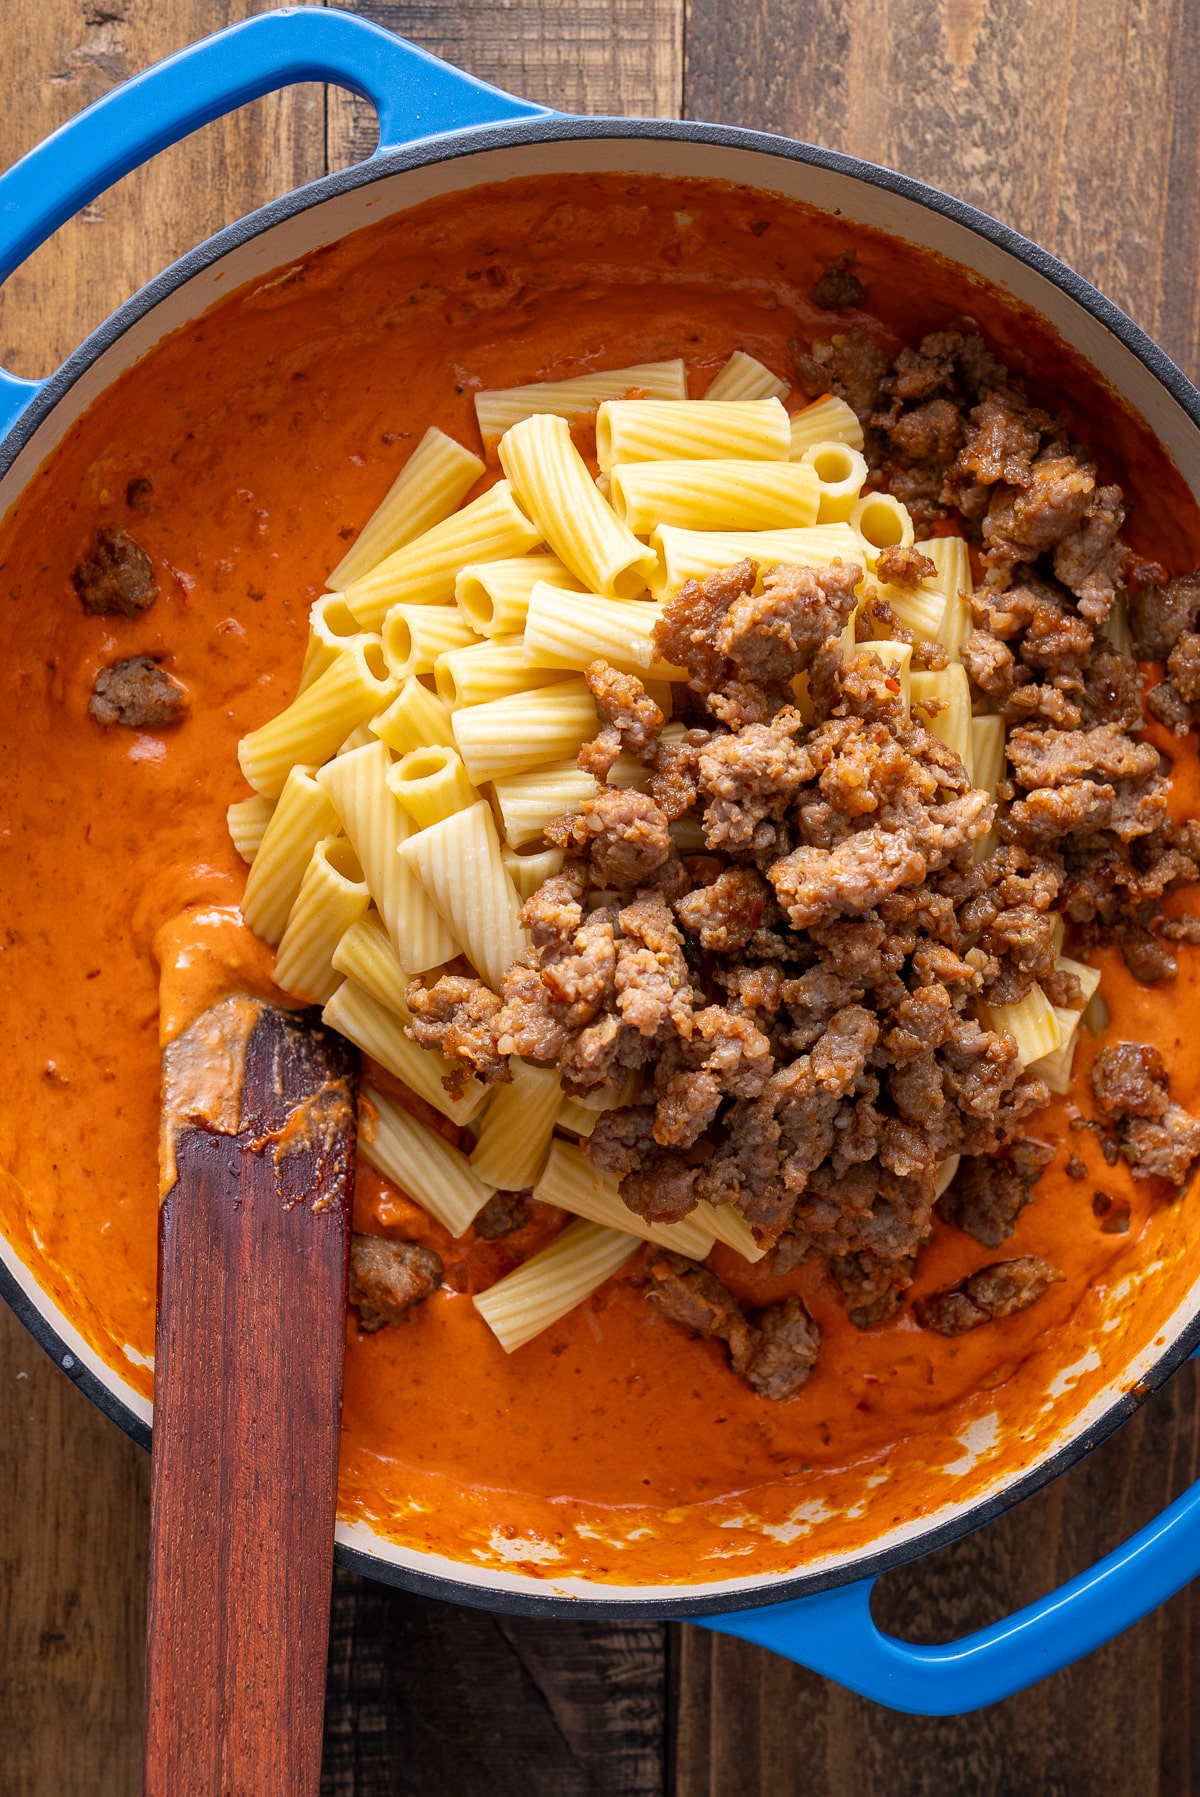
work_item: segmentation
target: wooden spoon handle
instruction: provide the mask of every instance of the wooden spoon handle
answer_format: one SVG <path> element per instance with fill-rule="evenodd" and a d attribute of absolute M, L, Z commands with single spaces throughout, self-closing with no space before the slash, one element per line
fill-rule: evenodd
<path fill-rule="evenodd" d="M 319 1787 L 344 1340 L 344 1314 L 354 1155 L 353 1067 L 348 1046 L 305 1014 L 289 1014 L 250 999 L 232 999 L 210 1011 L 166 1052 L 164 1068 L 164 1162 L 175 1176 L 161 1210 L 147 1654 L 145 1788 L 148 1797 L 306 1797 Z"/>

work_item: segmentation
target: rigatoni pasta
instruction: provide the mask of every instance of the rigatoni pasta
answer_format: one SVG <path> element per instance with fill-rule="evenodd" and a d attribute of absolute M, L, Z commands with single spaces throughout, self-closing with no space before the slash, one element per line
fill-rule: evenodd
<path fill-rule="evenodd" d="M 656 680 L 684 679 L 686 671 L 656 658 L 653 642 L 654 631 L 662 616 L 662 608 L 650 602 L 607 599 L 597 594 L 566 592 L 556 587 L 537 585 L 531 596 L 523 640 L 523 655 L 531 667 L 585 670 L 594 660 L 601 659 L 623 672 L 632 672 Z"/>
<path fill-rule="evenodd" d="M 545 1248 L 473 1300 L 474 1305 L 506 1352 L 512 1353 L 573 1310 L 618 1271 L 639 1244 L 635 1236 L 581 1220 L 570 1224 Z"/>
<path fill-rule="evenodd" d="M 388 748 L 401 755 L 413 750 L 434 744 L 453 745 L 454 739 L 449 707 L 415 675 L 403 681 L 394 700 L 370 722 L 369 728 Z"/>
<path fill-rule="evenodd" d="M 398 603 L 387 612 L 382 629 L 382 648 L 390 671 L 398 681 L 417 675 L 432 673 L 439 657 L 451 650 L 462 648 L 479 640 L 474 630 L 455 607 Z"/>
<path fill-rule="evenodd" d="M 341 593 L 330 593 L 312 605 L 309 616 L 309 636 L 297 691 L 302 692 L 324 673 L 347 648 L 367 634 L 351 612 Z"/>
<path fill-rule="evenodd" d="M 554 414 L 567 420 L 595 410 L 602 401 L 637 392 L 648 398 L 662 400 L 684 400 L 687 396 L 685 365 L 680 358 L 584 374 L 557 381 L 543 381 L 510 388 L 477 392 L 474 399 L 479 428 L 484 437 L 498 435 L 535 414 Z"/>
<path fill-rule="evenodd" d="M 695 1213 L 675 1224 L 654 1224 L 631 1212 L 620 1198 L 616 1180 L 596 1169 L 581 1149 L 558 1139 L 551 1144 L 545 1170 L 534 1188 L 534 1197 L 598 1224 L 625 1230 L 645 1240 L 700 1260 L 710 1251 L 715 1235 Z"/>
<path fill-rule="evenodd" d="M 506 638 L 523 631 L 530 593 L 539 582 L 578 590 L 582 585 L 556 556 L 549 554 L 532 554 L 490 563 L 469 564 L 460 571 L 455 584 L 455 600 L 465 619 L 480 636 Z"/>
<path fill-rule="evenodd" d="M 789 392 L 788 383 L 778 377 L 758 359 L 740 349 L 734 351 L 710 384 L 704 395 L 705 401 L 742 402 L 776 398 L 782 401 Z"/>
<path fill-rule="evenodd" d="M 650 542 L 657 555 L 657 568 L 650 587 L 656 600 L 666 600 L 690 579 L 700 580 L 746 557 L 757 561 L 761 568 L 790 563 L 823 564 L 839 559 L 846 563 L 864 561 L 861 540 L 847 523 L 790 530 L 715 532 L 690 531 L 663 524 L 651 534 Z"/>
<path fill-rule="evenodd" d="M 788 465 L 809 469 L 817 490 L 817 509 L 814 519 L 797 521 L 823 523 L 848 522 L 867 476 L 867 465 L 860 451 L 849 444 L 835 439 L 830 439 L 812 445 L 803 451 L 797 462 Z"/>
<path fill-rule="evenodd" d="M 454 512 L 485 469 L 479 457 L 436 427 L 429 427 L 347 553 L 330 573 L 327 586 L 342 590 L 369 573 L 390 556 Z"/>
<path fill-rule="evenodd" d="M 233 803 L 227 807 L 226 815 L 229 832 L 238 853 L 245 862 L 252 863 L 261 845 L 266 829 L 275 810 L 275 801 L 254 793 L 251 797 Z"/>
<path fill-rule="evenodd" d="M 518 497 L 559 559 L 589 588 L 612 598 L 632 598 L 645 589 L 655 557 L 622 522 L 599 492 L 573 441 L 566 420 L 553 416 L 538 415 L 522 421 L 506 433 L 500 443 L 500 461 Z"/>
<path fill-rule="evenodd" d="M 481 641 L 440 655 L 433 670 L 438 696 L 449 714 L 463 706 L 472 706 L 559 683 L 565 676 L 559 667 L 530 666 L 524 634 L 518 636 Z"/>
<path fill-rule="evenodd" d="M 462 708 L 453 713 L 455 740 L 469 777 L 476 786 L 574 755 L 595 732 L 596 713 L 592 695 L 583 680 L 566 679 L 532 691 Z"/>
<path fill-rule="evenodd" d="M 368 1086 L 363 1089 L 359 1120 L 359 1153 L 420 1204 L 455 1237 L 463 1236 L 496 1188 L 482 1179 L 463 1153 L 376 1088 Z"/>
<path fill-rule="evenodd" d="M 240 741 L 238 753 L 242 771 L 248 782 L 264 795 L 277 798 L 293 765 L 318 765 L 331 757 L 353 729 L 383 708 L 396 693 L 397 684 L 387 667 L 377 635 L 354 644 L 286 708 Z"/>
<path fill-rule="evenodd" d="M 788 460 L 791 444 L 789 417 L 778 399 L 772 398 L 759 401 L 733 402 L 706 400 L 680 403 L 626 400 L 606 401 L 598 410 L 596 428 L 597 461 L 603 473 L 625 463 L 682 459 L 745 459 Z"/>
<path fill-rule="evenodd" d="M 409 752 L 389 770 L 387 777 L 389 788 L 418 829 L 423 829 L 476 802 L 480 796 L 468 779 L 460 757 L 455 750 L 438 744 Z"/>
<path fill-rule="evenodd" d="M 535 1066 L 514 1056 L 510 1060 L 512 1083 L 498 1085 L 483 1118 L 469 1162 L 478 1176 L 496 1187 L 516 1192 L 534 1186 L 542 1173 L 550 1147 L 555 1121 L 562 1104 L 561 1079 L 556 1069 Z"/>
<path fill-rule="evenodd" d="M 377 630 L 390 607 L 396 603 L 451 604 L 459 571 L 469 562 L 518 556 L 533 548 L 539 539 L 539 529 L 521 510 L 507 481 L 500 481 L 468 506 L 452 514 L 345 588 L 345 601 L 364 629 Z"/>
<path fill-rule="evenodd" d="M 380 1004 L 406 1023 L 411 1018 L 405 994 L 411 977 L 401 964 L 378 912 L 370 909 L 362 918 L 351 926 L 340 939 L 332 955 L 332 964 L 335 971 L 361 988 Z"/>
<path fill-rule="evenodd" d="M 274 973 L 275 983 L 285 992 L 313 1003 L 325 1003 L 337 988 L 341 977 L 334 968 L 332 957 L 341 937 L 364 917 L 371 898 L 357 857 L 345 836 L 329 836 L 316 843 L 277 950 Z"/>
<path fill-rule="evenodd" d="M 501 858 L 499 839 L 489 805 L 484 800 L 414 833 L 399 848 L 398 857 L 420 880 L 426 892 L 471 963 L 493 989 L 499 991 L 505 970 L 527 946 L 519 920 L 520 902 Z"/>
<path fill-rule="evenodd" d="M 807 463 L 741 460 L 639 461 L 614 467 L 609 481 L 613 508 L 635 534 L 647 535 L 662 523 L 701 530 L 794 528 L 817 522 L 821 487 L 814 469 Z"/>
<path fill-rule="evenodd" d="M 831 394 L 819 399 L 792 415 L 789 422 L 790 455 L 798 461 L 814 445 L 835 440 L 844 442 L 860 452 L 864 447 L 864 437 L 861 422 L 847 402 Z"/>
<path fill-rule="evenodd" d="M 402 964 L 414 974 L 442 964 L 458 952 L 458 943 L 418 881 L 397 854 L 400 845 L 416 827 L 389 787 L 390 756 L 384 745 L 377 741 L 328 763 L 318 776 L 362 865 L 366 882 Z"/>
<path fill-rule="evenodd" d="M 337 816 L 329 796 L 316 779 L 314 768 L 297 766 L 290 770 L 253 862 L 242 901 L 242 913 L 252 932 L 274 947 L 279 942 L 316 842 L 338 828 Z"/>
<path fill-rule="evenodd" d="M 450 1096 L 445 1079 L 462 1074 L 445 1057 L 416 1045 L 406 1033 L 404 1019 L 377 1001 L 351 979 L 344 979 L 322 1010 L 323 1021 L 342 1034 L 442 1114 L 461 1125 L 470 1121 L 486 1102 L 487 1090 L 477 1079 L 469 1078 L 456 1087 L 457 1096 Z"/>

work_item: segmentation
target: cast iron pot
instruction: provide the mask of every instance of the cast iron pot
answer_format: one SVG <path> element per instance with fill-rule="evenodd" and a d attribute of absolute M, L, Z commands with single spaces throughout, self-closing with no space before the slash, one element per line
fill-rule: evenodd
<path fill-rule="evenodd" d="M 720 179 L 784 194 L 952 260 L 1040 315 L 1151 428 L 1195 492 L 1200 486 L 1200 393 L 1133 323 L 1071 270 L 988 216 L 917 182 L 856 159 L 761 133 L 689 122 L 569 118 L 488 87 L 355 16 L 316 8 L 260 15 L 191 47 L 114 91 L 64 127 L 0 179 L 0 281 L 67 218 L 159 149 L 248 100 L 297 81 L 331 81 L 371 100 L 380 116 L 380 145 L 368 162 L 301 188 L 201 245 L 125 304 L 45 383 L 0 376 L 0 517 L 89 403 L 163 336 L 196 318 L 238 285 L 429 197 L 523 174 L 616 171 Z M 1200 1270 L 1163 1315 L 1146 1290 L 1147 1328 L 1100 1388 L 1044 1431 L 1025 1467 L 987 1492 L 911 1519 L 852 1555 L 804 1563 L 779 1578 L 640 1588 L 548 1582 L 414 1553 L 359 1523 L 339 1529 L 338 1560 L 363 1573 L 461 1602 L 514 1611 L 688 1619 L 758 1642 L 895 1708 L 944 1715 L 995 1702 L 1087 1652 L 1151 1610 L 1200 1571 L 1200 1484 L 1095 1569 L 1000 1624 L 943 1648 L 916 1648 L 880 1633 L 869 1614 L 870 1587 L 878 1573 L 957 1538 L 1043 1485 L 1112 1431 L 1182 1363 L 1200 1338 Z M 34 1336 L 95 1403 L 144 1445 L 149 1440 L 150 1408 L 120 1373 L 97 1355 L 4 1238 L 0 1214 L 0 1291 Z"/>

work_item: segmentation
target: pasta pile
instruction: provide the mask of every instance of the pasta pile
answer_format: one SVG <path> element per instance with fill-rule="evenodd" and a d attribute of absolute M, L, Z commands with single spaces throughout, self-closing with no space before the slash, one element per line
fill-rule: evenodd
<path fill-rule="evenodd" d="M 376 1089 L 364 1090 L 361 1154 L 459 1237 L 495 1191 L 528 1189 L 577 1218 L 542 1251 L 474 1301 L 505 1350 L 517 1349 L 589 1295 L 646 1239 L 701 1260 L 718 1239 L 753 1261 L 764 1252 L 737 1211 L 700 1204 L 682 1223 L 652 1226 L 633 1214 L 580 1148 L 601 1109 L 629 1101 L 621 1091 L 565 1097 L 556 1070 L 513 1059 L 513 1084 L 487 1088 L 472 1077 L 452 1097 L 443 1082 L 451 1064 L 408 1040 L 407 984 L 461 955 L 493 990 L 526 946 L 520 906 L 561 864 L 561 851 L 544 847 L 544 825 L 597 793 L 575 758 L 598 724 L 583 672 L 596 658 L 640 676 L 668 719 L 675 668 L 655 658 L 652 632 L 679 586 L 750 556 L 761 565 L 855 561 L 907 632 L 943 644 L 951 661 L 941 673 L 911 668 L 911 643 L 873 640 L 909 702 L 993 795 L 1005 769 L 1002 717 L 975 716 L 959 649 L 970 628 L 968 545 L 950 536 L 917 544 L 937 571 L 914 588 L 875 579 L 880 552 L 915 541 L 908 510 L 888 493 L 866 492 L 862 429 L 851 407 L 830 395 L 789 416 L 784 382 L 739 350 L 699 400 L 688 399 L 681 359 L 476 395 L 481 435 L 497 439 L 501 479 L 464 505 L 486 470 L 479 455 L 431 427 L 314 604 L 299 689 L 292 703 L 239 744 L 240 765 L 254 795 L 229 807 L 230 834 L 250 868 L 243 906 L 246 923 L 277 951 L 275 979 L 284 991 L 324 1007 L 324 1019 L 444 1115 L 475 1134 L 471 1152 L 458 1150 Z M 1080 1013 L 1054 1009 L 1037 986 L 1019 1004 L 990 1012 L 987 1027 L 1008 1030 L 1053 1090 L 1066 1090 Z M 570 420 L 594 410 L 598 477 L 575 448 Z M 642 787 L 648 771 L 622 755 L 609 781 Z M 702 846 L 692 821 L 676 826 L 683 852 Z M 1092 997 L 1097 971 L 1063 960 Z"/>

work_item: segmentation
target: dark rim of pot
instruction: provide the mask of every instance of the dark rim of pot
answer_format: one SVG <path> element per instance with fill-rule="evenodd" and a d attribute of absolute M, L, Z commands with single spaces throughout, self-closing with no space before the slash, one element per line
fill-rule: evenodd
<path fill-rule="evenodd" d="M 974 207 L 917 180 L 851 156 L 766 133 L 689 121 L 553 116 L 442 135 L 384 154 L 301 187 L 234 223 L 185 255 L 117 309 L 53 374 L 0 444 L 0 476 L 4 475 L 56 405 L 102 354 L 167 296 L 236 248 L 317 205 L 395 173 L 514 146 L 574 139 L 696 141 L 823 168 L 912 201 L 989 241 L 1054 284 L 1097 320 L 1139 360 L 1200 428 L 1200 394 L 1178 367 L 1132 320 L 1081 276 L 1025 237 Z M 899 1544 L 826 1571 L 773 1578 L 753 1587 L 684 1598 L 658 1586 L 633 1599 L 565 1598 L 487 1588 L 416 1570 L 339 1544 L 335 1563 L 373 1579 L 448 1601 L 507 1613 L 646 1620 L 712 1616 L 784 1602 L 882 1574 L 950 1544 L 1015 1506 L 1060 1475 L 1128 1420 L 1200 1344 L 1199 1311 L 1146 1375 L 1081 1435 L 997 1494 Z M 142 1446 L 150 1446 L 150 1429 L 99 1377 L 83 1366 L 5 1265 L 0 1262 L 0 1294 L 40 1345 L 91 1401 Z"/>

